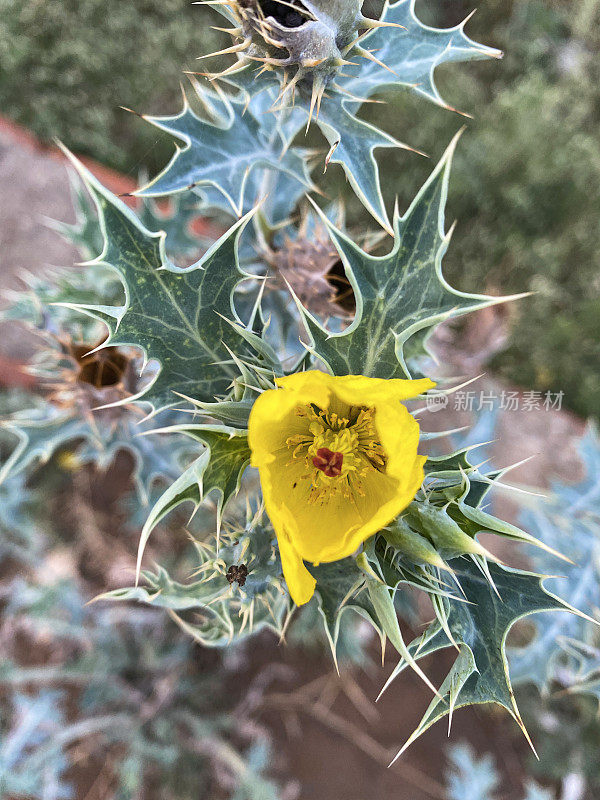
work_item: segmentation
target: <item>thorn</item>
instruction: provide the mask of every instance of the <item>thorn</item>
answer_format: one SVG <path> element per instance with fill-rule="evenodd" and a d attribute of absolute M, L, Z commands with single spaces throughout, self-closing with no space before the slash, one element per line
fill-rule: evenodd
<path fill-rule="evenodd" d="M 236 53 L 242 51 L 250 46 L 251 42 L 251 38 L 248 37 L 242 42 L 212 53 L 207 54 L 197 57 L 197 60 L 200 60 L 228 54 Z"/>
<path fill-rule="evenodd" d="M 277 66 L 284 67 L 289 66 L 289 59 L 275 59 L 271 57 L 267 56 L 266 57 L 252 56 L 248 55 L 248 59 L 254 61 L 267 65 L 272 68 Z"/>
<path fill-rule="evenodd" d="M 337 67 L 348 66 L 359 66 L 355 62 L 349 61 L 343 58 L 337 58 L 333 61 L 333 65 Z M 361 48 L 359 48 L 360 52 Z"/>
<path fill-rule="evenodd" d="M 316 67 L 320 65 L 325 62 L 326 58 L 322 58 L 318 59 L 313 59 L 305 60 L 301 62 L 301 67 L 311 69 Z M 343 62 L 346 63 L 351 63 L 349 62 Z"/>
<path fill-rule="evenodd" d="M 282 84 L 282 88 L 271 109 L 273 110 L 277 110 L 275 107 L 277 103 L 282 102 L 286 94 L 291 91 L 292 92 L 292 96 L 294 99 L 295 93 L 294 89 L 296 85 L 301 78 L 303 74 L 302 70 L 300 68 L 291 80 Z"/>
<path fill-rule="evenodd" d="M 375 20 L 365 17 L 363 17 L 360 24 L 366 28 L 370 29 L 374 29 L 384 27 L 393 27 L 398 28 L 403 30 L 407 30 L 406 26 L 396 23 L 379 20 Z"/>
<path fill-rule="evenodd" d="M 470 119 L 474 119 L 473 115 L 467 112 L 464 112 L 448 104 L 444 104 L 444 108 L 466 118 Z"/>
<path fill-rule="evenodd" d="M 307 134 L 309 130 L 312 118 L 317 100 L 319 101 L 319 109 L 320 107 L 320 97 L 322 97 L 322 92 L 324 91 L 324 87 L 320 86 L 319 85 L 316 80 L 313 83 L 309 112 L 308 120 L 305 133 Z"/>
<path fill-rule="evenodd" d="M 228 33 L 234 36 L 242 36 L 243 32 L 242 28 L 227 28 L 216 26 L 210 26 L 210 29 L 220 32 Z"/>
<path fill-rule="evenodd" d="M 327 155 L 326 156 L 325 161 L 324 174 L 327 170 L 332 157 L 340 142 L 339 140 L 333 143 Z"/>
<path fill-rule="evenodd" d="M 358 45 L 358 43 L 371 33 L 371 29 L 366 29 L 363 33 L 359 35 L 351 42 L 345 47 L 341 51 L 343 56 L 347 55 L 352 49 Z"/>
<path fill-rule="evenodd" d="M 128 107 L 124 106 L 120 105 L 122 106 L 117 106 L 121 109 L 127 112 L 131 113 L 140 118 L 145 119 L 144 115 L 143 115 L 136 111 Z"/>
<path fill-rule="evenodd" d="M 399 78 L 398 74 L 394 70 L 389 67 L 382 61 L 372 54 L 374 53 L 367 49 L 362 48 L 358 48 L 358 52 L 359 56 L 369 60 L 375 63 L 392 74 Z"/>
<path fill-rule="evenodd" d="M 335 83 L 331 85 L 333 89 L 338 92 L 347 95 L 351 99 L 357 102 L 363 103 L 380 104 L 387 104 L 385 100 L 362 97 L 355 95 L 351 92 Z"/>
<path fill-rule="evenodd" d="M 220 73 L 190 73 L 193 74 L 200 75 L 207 78 L 208 80 L 212 82 L 216 81 L 236 72 L 241 70 L 245 65 L 243 60 L 239 60 L 234 63 Z"/>
<path fill-rule="evenodd" d="M 468 22 L 475 14 L 477 12 L 477 8 L 474 8 L 465 18 L 460 25 L 461 28 L 465 26 Z"/>

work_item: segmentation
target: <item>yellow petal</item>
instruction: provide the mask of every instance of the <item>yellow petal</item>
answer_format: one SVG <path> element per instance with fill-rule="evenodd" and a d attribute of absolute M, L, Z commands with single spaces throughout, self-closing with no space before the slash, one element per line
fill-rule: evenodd
<path fill-rule="evenodd" d="M 290 595 L 295 604 L 299 606 L 307 603 L 313 597 L 316 581 L 304 564 L 302 559 L 293 546 L 287 531 L 283 530 L 278 536 L 278 542 L 283 572 Z"/>
<path fill-rule="evenodd" d="M 257 400 L 250 415 L 249 436 L 253 466 L 258 466 L 266 509 L 279 540 L 286 579 L 295 602 L 307 602 L 314 590 L 314 581 L 301 560 L 315 563 L 335 561 L 351 555 L 365 540 L 384 527 L 409 505 L 422 483 L 425 457 L 418 455 L 419 426 L 400 401 L 420 394 L 435 385 L 429 380 L 388 380 L 354 376 L 335 377 L 318 371 L 307 371 L 275 380 L 280 389 L 264 392 Z M 308 434 L 307 417 L 299 417 L 295 409 L 312 404 L 330 413 L 334 411 L 343 416 L 350 406 L 375 409 L 375 429 L 387 458 L 384 472 L 368 466 L 356 491 L 327 492 L 316 500 L 311 489 L 315 474 L 304 458 L 295 458 L 286 441 L 297 433 Z"/>
<path fill-rule="evenodd" d="M 296 415 L 295 410 L 302 402 L 294 393 L 280 390 L 271 390 L 262 393 L 255 402 L 252 408 L 249 421 L 248 434 L 252 466 L 260 468 L 262 464 L 269 463 L 273 461 L 277 452 L 287 448 L 286 441 L 289 437 L 302 432 L 306 432 L 306 423 Z M 319 405 L 328 403 L 329 395 L 327 391 L 318 391 L 310 394 L 310 399 L 304 402 L 313 402 Z"/>
<path fill-rule="evenodd" d="M 385 398 L 389 399 L 404 400 L 416 397 L 437 385 L 428 378 L 415 380 L 403 379 L 383 379 L 371 378 L 359 375 L 334 376 L 315 370 L 311 370 L 276 379 L 276 384 L 282 388 L 293 390 L 299 393 L 308 390 L 313 390 L 318 386 L 336 394 L 340 399 L 350 404 L 364 404 L 368 406 L 375 406 L 377 401 Z"/>

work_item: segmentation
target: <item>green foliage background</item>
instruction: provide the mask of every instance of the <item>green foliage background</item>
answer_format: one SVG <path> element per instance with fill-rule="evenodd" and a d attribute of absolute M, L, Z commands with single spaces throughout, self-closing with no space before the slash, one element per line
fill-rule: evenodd
<path fill-rule="evenodd" d="M 459 75 L 452 66 L 441 68 L 437 77 L 443 93 L 455 107 L 475 115 L 456 153 L 449 212 L 460 221 L 445 266 L 451 282 L 464 290 L 487 287 L 503 293 L 531 290 L 537 295 L 519 303 L 508 348 L 496 358 L 494 369 L 510 381 L 527 388 L 565 392 L 565 404 L 580 415 L 600 415 L 600 343 L 597 330 L 600 313 L 600 141 L 597 134 L 600 117 L 600 67 L 594 57 L 600 46 L 600 0 L 483 0 L 468 29 L 472 37 L 506 50 L 503 64 L 478 63 Z M 117 108 L 119 103 L 141 111 L 165 113 L 179 109 L 177 86 L 183 68 L 199 69 L 195 57 L 221 42 L 208 26 L 219 22 L 212 11 L 191 6 L 186 0 L 144 0 L 133 5 L 111 0 L 0 0 L 0 109 L 45 139 L 58 136 L 71 148 L 134 175 L 145 165 L 152 171 L 164 163 L 172 148 L 155 129 Z M 405 94 L 367 111 L 398 138 L 424 150 L 436 161 L 463 119 Z M 387 200 L 398 194 L 404 208 L 429 172 L 431 163 L 403 151 L 385 153 Z M 446 26 L 460 21 L 474 6 L 469 0 L 420 0 L 416 10 L 426 23 Z M 350 207 L 355 220 L 369 221 L 359 204 Z"/>
<path fill-rule="evenodd" d="M 597 133 L 600 122 L 600 69 L 596 55 L 600 46 L 600 3 L 596 0 L 583 0 L 577 3 L 535 0 L 503 2 L 482 2 L 471 25 L 478 36 L 489 30 L 495 32 L 492 44 L 506 51 L 505 60 L 495 69 L 476 63 L 473 70 L 456 82 L 448 68 L 441 78 L 453 105 L 476 115 L 458 149 L 450 196 L 450 213 L 460 221 L 447 260 L 448 275 L 462 288 L 485 285 L 507 292 L 531 290 L 537 295 L 520 303 L 508 348 L 494 363 L 495 370 L 517 384 L 542 390 L 565 391 L 565 403 L 580 415 L 600 415 L 600 338 L 597 333 L 600 316 L 600 143 Z M 425 137 L 416 144 L 437 157 L 441 143 L 457 125 L 445 115 L 432 113 L 419 129 Z M 444 2 L 451 23 L 470 10 L 466 2 Z M 398 108 L 397 123 L 412 118 L 408 105 Z M 437 0 L 428 0 L 429 9 L 440 8 Z"/>
<path fill-rule="evenodd" d="M 186 0 L 139 0 L 134 3 L 124 3 L 119 0 L 0 0 L 0 111 L 28 128 L 46 142 L 57 136 L 73 151 L 95 157 L 103 163 L 136 176 L 142 166 L 154 169 L 170 156 L 172 145 L 154 129 L 141 123 L 121 109 L 121 105 L 138 111 L 167 113 L 178 109 L 180 104 L 178 85 L 183 78 L 182 69 L 197 69 L 196 55 L 209 51 L 216 36 L 206 24 L 208 16 Z"/>

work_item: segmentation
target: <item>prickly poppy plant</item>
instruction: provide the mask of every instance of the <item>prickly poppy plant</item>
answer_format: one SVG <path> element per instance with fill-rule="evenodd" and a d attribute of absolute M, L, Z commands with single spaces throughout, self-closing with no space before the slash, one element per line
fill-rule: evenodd
<path fill-rule="evenodd" d="M 479 467 L 470 447 L 445 456 L 425 457 L 429 436 L 417 423 L 418 407 L 437 382 L 427 338 L 438 323 L 509 299 L 456 291 L 443 277 L 442 260 L 452 238 L 443 221 L 456 137 L 405 213 L 387 214 L 375 150 L 405 146 L 357 114 L 381 90 L 407 89 L 446 108 L 433 79 L 440 63 L 502 56 L 498 51 L 469 39 L 464 24 L 445 30 L 424 26 L 416 16 L 413 0 L 386 3 L 379 20 L 363 16 L 361 0 L 216 0 L 208 2 L 230 25 L 232 63 L 220 72 L 190 75 L 190 87 L 179 114 L 143 119 L 173 138 L 175 149 L 170 164 L 137 191 L 135 209 L 107 190 L 72 155 L 68 155 L 95 207 L 77 187 L 78 220 L 62 229 L 86 253 L 87 263 L 48 282 L 33 282 L 13 300 L 12 312 L 44 333 L 48 346 L 34 365 L 48 391 L 35 408 L 12 416 L 5 425 L 14 445 L 1 474 L 12 479 L 67 448 L 76 462 L 105 466 L 119 449 L 133 453 L 141 531 L 135 584 L 103 595 L 104 600 L 132 600 L 163 608 L 203 646 L 226 647 L 267 627 L 281 634 L 291 623 L 296 605 L 314 604 L 336 660 L 342 614 L 353 609 L 398 652 L 399 662 L 386 687 L 407 665 L 431 687 L 434 697 L 411 741 L 457 707 L 488 703 L 500 704 L 524 728 L 512 691 L 505 650 L 506 635 L 517 621 L 536 612 L 573 609 L 545 588 L 543 576 L 505 566 L 477 540 L 482 531 L 511 541 L 549 547 L 485 510 L 486 496 L 504 474 Z M 320 168 L 339 164 L 371 220 L 372 230 L 348 230 L 341 205 L 328 205 L 317 190 L 314 152 L 303 141 L 312 124 L 327 141 Z M 181 535 L 194 540 L 197 570 L 183 583 L 174 565 L 144 568 L 152 531 L 167 515 Z M 407 588 L 428 594 L 436 617 L 416 642 L 404 643 L 396 608 Z M 441 686 L 435 687 L 420 668 L 419 659 L 444 648 L 456 648 L 455 664 Z M 196 235 L 195 221 L 209 217 L 221 235 Z M 160 212 L 154 197 L 169 199 L 171 214 Z M 435 392 L 449 393 L 453 386 L 438 381 Z M 193 517 L 177 516 L 182 505 Z"/>

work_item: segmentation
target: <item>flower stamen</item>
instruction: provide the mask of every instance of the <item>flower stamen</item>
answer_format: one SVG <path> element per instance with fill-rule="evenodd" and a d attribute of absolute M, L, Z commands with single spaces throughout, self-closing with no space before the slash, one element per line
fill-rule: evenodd
<path fill-rule="evenodd" d="M 355 496 L 366 497 L 366 492 L 363 484 L 370 470 L 386 473 L 387 455 L 380 441 L 375 425 L 375 408 L 350 406 L 342 412 L 325 410 L 313 404 L 296 407 L 296 415 L 306 421 L 306 432 L 287 437 L 286 444 L 292 455 L 288 467 L 298 460 L 305 460 L 306 474 L 301 477 L 310 479 L 308 504 L 323 503 L 329 498 L 338 494 L 354 502 Z"/>

